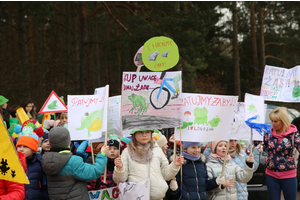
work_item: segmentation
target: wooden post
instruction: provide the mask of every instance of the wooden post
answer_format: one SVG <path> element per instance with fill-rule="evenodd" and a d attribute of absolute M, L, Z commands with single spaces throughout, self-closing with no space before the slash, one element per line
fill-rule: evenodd
<path fill-rule="evenodd" d="M 175 136 L 174 139 L 174 146 L 173 153 L 174 159 L 175 159 L 177 155 L 176 156 L 177 152 L 177 143 L 175 139 Z M 173 179 L 175 182 L 176 178 L 176 177 L 174 177 Z"/>
<path fill-rule="evenodd" d="M 228 141 L 226 149 L 226 151 L 224 159 L 222 168 L 222 172 L 220 176 L 220 179 L 222 177 L 224 172 L 227 159 L 228 152 L 229 148 L 229 141 Z M 221 185 L 219 185 L 219 188 L 221 188 Z"/>
<path fill-rule="evenodd" d="M 94 154 L 93 149 L 93 145 L 92 144 L 94 143 L 91 143 L 91 151 L 93 166 L 95 163 Z"/>
<path fill-rule="evenodd" d="M 108 119 L 109 105 L 109 84 L 107 88 L 108 92 L 108 96 L 107 100 L 108 98 L 107 105 L 107 127 L 108 127 Z M 106 185 L 106 181 L 107 169 L 107 164 L 104 171 L 104 176 L 103 181 Z M 105 145 L 107 145 L 107 141 L 108 135 L 107 128 L 105 134 Z"/>
<path fill-rule="evenodd" d="M 181 126 L 180 128 L 180 155 L 182 155 L 182 145 L 183 147 L 182 142 L 182 135 Z M 182 188 L 182 165 L 181 168 L 180 172 L 181 174 L 180 173 L 181 177 L 181 190 Z"/>

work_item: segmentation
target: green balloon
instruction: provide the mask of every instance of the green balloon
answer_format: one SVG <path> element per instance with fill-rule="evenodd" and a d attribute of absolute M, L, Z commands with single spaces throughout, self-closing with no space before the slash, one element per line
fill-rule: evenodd
<path fill-rule="evenodd" d="M 154 71 L 164 71 L 173 67 L 178 63 L 179 59 L 179 52 L 177 44 L 170 38 L 162 36 L 158 36 L 160 37 L 154 37 L 148 40 L 144 45 L 142 53 L 142 59 L 144 64 L 149 70 Z"/>

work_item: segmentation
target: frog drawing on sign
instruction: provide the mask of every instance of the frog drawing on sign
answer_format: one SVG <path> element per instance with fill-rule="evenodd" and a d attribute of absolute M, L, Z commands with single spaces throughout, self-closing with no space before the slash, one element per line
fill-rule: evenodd
<path fill-rule="evenodd" d="M 48 105 L 48 109 L 52 109 L 50 110 L 56 109 L 57 105 L 55 104 L 57 104 L 57 100 L 54 100 L 53 102 Z"/>
<path fill-rule="evenodd" d="M 167 51 L 165 51 L 162 55 L 162 57 L 166 57 L 166 59 L 169 52 Z"/>
<path fill-rule="evenodd" d="M 88 129 L 88 137 L 90 137 L 91 136 L 90 131 L 94 132 L 99 131 L 102 127 L 103 111 L 103 107 L 101 110 L 97 110 L 92 112 L 93 113 L 85 113 L 86 118 L 82 117 L 81 120 L 81 125 L 78 129 L 77 127 L 76 130 L 82 130 L 86 128 Z"/>
<path fill-rule="evenodd" d="M 220 121 L 221 123 L 221 119 L 217 116 L 210 121 L 207 123 L 209 124 L 213 127 L 217 127 L 219 123 Z"/>
<path fill-rule="evenodd" d="M 194 124 L 199 124 L 197 125 L 203 124 L 201 125 L 205 125 L 209 124 L 207 122 L 207 118 L 208 110 L 204 107 L 200 109 L 201 108 L 197 107 L 194 110 L 194 114 L 195 118 L 194 120 Z"/>
<path fill-rule="evenodd" d="M 156 61 L 156 59 L 159 53 L 160 52 L 156 51 L 155 52 L 149 55 L 148 60 L 149 61 Z"/>
<path fill-rule="evenodd" d="M 137 95 L 133 93 L 132 95 L 128 96 L 128 99 L 133 103 L 133 107 L 131 108 L 129 112 L 132 113 L 133 113 L 133 110 L 139 106 L 139 110 L 136 112 L 134 113 L 140 115 L 142 113 L 146 113 L 148 109 L 149 104 L 146 103 L 146 99 L 143 97 L 139 95 Z"/>

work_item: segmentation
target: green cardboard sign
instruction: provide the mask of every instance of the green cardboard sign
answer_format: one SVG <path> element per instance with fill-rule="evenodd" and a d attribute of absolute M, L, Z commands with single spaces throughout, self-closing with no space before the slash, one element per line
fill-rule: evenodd
<path fill-rule="evenodd" d="M 142 53 L 142 59 L 144 64 L 149 70 L 154 71 L 164 71 L 173 67 L 178 63 L 179 59 L 179 52 L 177 44 L 170 38 L 162 36 L 158 36 L 160 37 L 154 37 L 148 40 L 144 45 Z"/>

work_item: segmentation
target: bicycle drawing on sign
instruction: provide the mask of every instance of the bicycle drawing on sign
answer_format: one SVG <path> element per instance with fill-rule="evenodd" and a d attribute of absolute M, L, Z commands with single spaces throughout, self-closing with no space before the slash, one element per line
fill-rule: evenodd
<path fill-rule="evenodd" d="M 179 93 L 180 91 L 178 82 L 181 80 L 181 74 L 176 75 L 174 78 L 166 78 L 166 72 L 162 72 L 162 73 L 159 79 L 156 76 L 155 84 L 160 84 L 160 86 L 153 89 L 151 93 L 150 94 L 150 102 L 152 106 L 156 109 L 161 109 L 163 108 L 169 103 L 170 99 L 175 99 L 179 97 Z M 173 81 L 175 88 L 174 88 L 167 82 L 170 82 Z M 171 98 L 171 92 L 173 95 Z"/>

